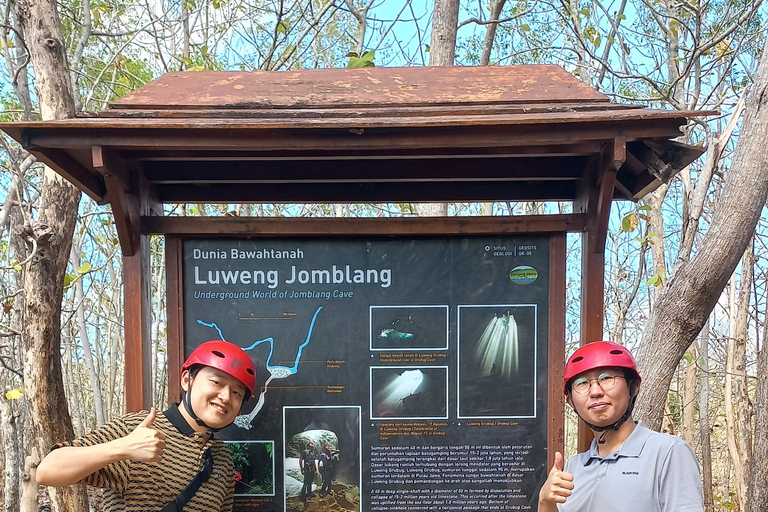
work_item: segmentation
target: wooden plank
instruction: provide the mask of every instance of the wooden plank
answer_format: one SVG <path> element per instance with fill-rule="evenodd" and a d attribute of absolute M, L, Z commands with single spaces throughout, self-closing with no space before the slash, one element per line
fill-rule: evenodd
<path fill-rule="evenodd" d="M 400 130 L 412 128 L 472 128 L 539 125 L 550 126 L 604 124 L 614 125 L 610 135 L 598 137 L 606 140 L 619 133 L 631 140 L 656 137 L 653 133 L 645 133 L 647 128 L 651 129 L 660 122 L 667 126 L 667 132 L 674 131 L 673 136 L 680 136 L 680 125 L 685 125 L 688 117 L 714 115 L 716 111 L 675 111 L 640 109 L 609 110 L 574 112 L 547 112 L 543 113 L 440 116 L 381 117 L 371 116 L 369 111 L 345 112 L 347 116 L 290 119 L 272 118 L 267 119 L 223 118 L 124 119 L 104 118 L 79 118 L 67 120 L 8 123 L 0 123 L 0 128 L 13 136 L 20 129 L 36 138 L 43 132 L 65 130 L 63 139 L 71 144 L 84 136 L 72 130 L 88 133 L 94 131 L 115 130 L 136 136 L 132 131 L 165 130 L 221 131 L 338 129 L 342 130 L 383 128 Z M 115 139 L 88 140 L 88 145 L 100 144 L 112 146 L 119 146 Z M 57 145 L 51 147 L 69 147 L 66 145 Z"/>
<path fill-rule="evenodd" d="M 545 113 L 560 112 L 564 113 L 602 111 L 613 111 L 644 108 L 640 105 L 595 103 L 575 103 L 553 100 L 553 102 L 533 102 L 522 104 L 479 104 L 475 103 L 434 105 L 406 105 L 402 106 L 380 105 L 363 105 L 358 107 L 308 108 L 234 109 L 215 107 L 206 108 L 184 107 L 155 107 L 151 105 L 143 106 L 132 109 L 116 109 L 83 113 L 79 118 L 147 119 L 201 118 L 214 119 L 293 119 L 345 117 L 349 119 L 367 116 L 376 117 L 422 117 L 494 115 L 525 115 L 535 113 Z"/>
<path fill-rule="evenodd" d="M 564 454 L 565 435 L 564 430 L 564 408 L 565 402 L 562 387 L 565 357 L 565 337 L 566 255 L 566 235 L 562 233 L 550 235 L 550 263 L 549 274 L 550 286 L 548 340 L 549 338 L 548 361 L 548 385 L 547 418 L 548 441 L 547 452 L 547 470 L 553 466 L 555 452 L 558 451 Z"/>
<path fill-rule="evenodd" d="M 410 184 L 399 182 L 377 183 L 336 183 L 234 184 L 222 183 L 205 185 L 189 184 L 157 185 L 158 198 L 165 203 L 203 202 L 208 203 L 376 203 L 411 202 L 453 202 L 476 201 L 480 202 L 532 200 L 539 201 L 552 200 L 569 201 L 575 197 L 576 181 L 540 181 L 516 182 L 485 181 L 481 182 L 441 182 Z"/>
<path fill-rule="evenodd" d="M 149 181 L 162 184 L 177 183 L 190 183 L 201 184 L 227 182 L 251 183 L 310 182 L 332 182 L 346 180 L 359 183 L 388 181 L 411 182 L 425 181 L 532 180 L 540 179 L 557 180 L 580 180 L 589 157 L 575 157 L 527 158 L 449 158 L 408 160 L 378 159 L 358 160 L 354 159 L 334 160 L 290 160 L 232 161 L 220 162 L 183 160 L 170 162 L 143 162 L 143 169 Z"/>
<path fill-rule="evenodd" d="M 180 376 L 183 363 L 185 359 L 184 347 L 183 302 L 183 263 L 182 240 L 178 235 L 165 236 L 166 276 L 166 302 L 168 322 L 167 336 L 168 388 L 168 404 L 179 403 L 181 398 Z"/>
<path fill-rule="evenodd" d="M 456 235 L 473 235 L 583 231 L 586 225 L 586 216 L 582 214 L 500 217 L 447 217 L 393 218 L 306 218 L 220 217 L 163 217 L 145 216 L 141 218 L 142 234 L 149 234 L 201 236 L 238 236 L 261 237 L 286 236 L 361 236 L 384 235 L 421 236 Z"/>

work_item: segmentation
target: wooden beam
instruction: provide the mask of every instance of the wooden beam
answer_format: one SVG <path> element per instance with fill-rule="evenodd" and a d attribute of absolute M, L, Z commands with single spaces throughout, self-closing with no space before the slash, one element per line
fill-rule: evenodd
<path fill-rule="evenodd" d="M 125 328 L 125 373 L 126 407 L 127 413 L 149 408 L 153 404 L 152 360 L 151 342 L 151 286 L 150 236 L 142 234 L 135 228 L 136 237 L 133 246 L 135 250 L 132 255 L 123 255 L 123 265 Z M 123 203 L 127 212 L 126 218 L 139 223 L 141 216 L 150 213 L 146 197 L 147 184 L 140 173 L 134 173 L 129 187 L 137 193 L 123 193 L 119 184 L 114 185 L 124 197 L 131 199 Z M 116 177 L 109 180 L 116 182 Z"/>
<path fill-rule="evenodd" d="M 562 388 L 565 358 L 566 262 L 566 237 L 564 232 L 550 236 L 550 266 L 549 271 L 550 289 L 548 339 L 549 343 L 548 362 L 548 396 L 547 405 L 548 455 L 547 468 L 551 468 L 554 462 L 554 455 L 557 450 L 564 454 L 564 409 L 565 403 Z"/>
<path fill-rule="evenodd" d="M 130 192 L 132 180 L 130 171 L 128 166 L 113 149 L 99 145 L 95 145 L 91 147 L 92 162 L 94 169 L 98 171 L 104 178 L 114 178 L 121 182 L 125 192 Z"/>
<path fill-rule="evenodd" d="M 600 190 L 598 198 L 596 214 L 597 219 L 594 251 L 604 252 L 611 206 L 614 193 L 614 187 L 616 182 L 617 172 L 626 159 L 626 139 L 622 138 L 617 138 L 612 141 L 606 142 L 601 153 L 600 164 Z"/>
<path fill-rule="evenodd" d="M 502 146 L 471 148 L 455 148 L 451 147 L 433 148 L 400 149 L 386 153 L 364 149 L 341 151 L 331 147 L 309 153 L 292 150 L 262 150 L 258 147 L 249 149 L 223 150 L 215 148 L 187 148 L 183 150 L 157 150 L 137 148 L 130 151 L 131 158 L 137 161 L 169 161 L 192 160 L 224 162 L 232 160 L 247 161 L 255 161 L 275 159 L 288 160 L 305 160 L 310 158 L 314 161 L 347 159 L 360 161 L 372 159 L 378 159 L 461 158 L 517 158 L 590 156 L 601 151 L 602 141 L 572 141 L 571 143 L 553 144 L 542 146 Z"/>
<path fill-rule="evenodd" d="M 102 174 L 107 190 L 106 198 L 111 205 L 123 256 L 132 256 L 136 253 L 140 228 L 138 216 L 138 204 L 140 200 L 137 194 L 127 192 L 132 189 L 130 173 L 115 161 L 111 154 L 100 146 L 92 146 L 92 153 L 93 166 Z"/>
<path fill-rule="evenodd" d="M 103 181 L 91 173 L 76 160 L 63 150 L 47 148 L 25 148 L 41 162 L 51 168 L 92 199 L 100 204 L 105 204 L 106 187 Z"/>
<path fill-rule="evenodd" d="M 142 234 L 201 236 L 248 236 L 252 237 L 297 236 L 324 236 L 331 235 L 354 236 L 389 235 L 417 236 L 510 234 L 517 233 L 549 233 L 583 231 L 586 225 L 586 215 L 582 214 L 500 217 L 431 217 L 407 218 L 310 218 L 222 217 L 165 217 L 145 216 L 141 218 Z"/>
<path fill-rule="evenodd" d="M 437 182 L 412 184 L 399 182 L 377 183 L 339 183 L 229 184 L 225 183 L 202 185 L 185 184 L 179 185 L 157 185 L 158 199 L 165 203 L 366 203 L 421 202 L 511 201 L 530 200 L 572 201 L 576 192 L 576 181 L 509 181 L 503 182 L 473 181 L 469 182 Z"/>
<path fill-rule="evenodd" d="M 348 124 L 337 128 L 309 126 L 297 129 L 296 124 L 272 128 L 241 125 L 223 124 L 216 129 L 210 129 L 211 124 L 179 123 L 177 127 L 158 128 L 158 123 L 119 128 L 103 125 L 96 128 L 80 128 L 75 135 L 72 128 L 50 128 L 34 132 L 32 139 L 37 146 L 65 148 L 98 145 L 111 146 L 124 150 L 143 149 L 189 151 L 191 147 L 197 149 L 271 151 L 277 150 L 300 151 L 323 151 L 332 148 L 337 151 L 392 151 L 422 149 L 533 146 L 576 144 L 589 141 L 610 140 L 619 132 L 630 141 L 641 138 L 668 138 L 680 136 L 679 126 L 685 122 L 685 117 L 668 119 L 645 119 L 640 124 L 637 119 L 566 123 L 551 119 L 533 124 L 496 124 L 461 126 L 429 126 L 415 128 L 407 125 L 369 128 L 362 129 Z"/>
<path fill-rule="evenodd" d="M 183 260 L 182 241 L 181 237 L 173 235 L 165 237 L 166 273 L 166 302 L 168 322 L 167 336 L 168 392 L 168 404 L 180 402 L 181 394 L 180 381 L 179 377 L 185 356 L 184 350 L 183 299 Z"/>
<path fill-rule="evenodd" d="M 192 160 L 143 162 L 142 167 L 149 181 L 160 184 L 265 183 L 303 182 L 325 183 L 341 181 L 366 182 L 474 181 L 575 180 L 582 176 L 589 157 L 506 158 L 482 158 L 473 156 L 468 158 L 402 159 L 366 159 L 318 160 L 276 159 L 253 161 L 200 161 Z"/>

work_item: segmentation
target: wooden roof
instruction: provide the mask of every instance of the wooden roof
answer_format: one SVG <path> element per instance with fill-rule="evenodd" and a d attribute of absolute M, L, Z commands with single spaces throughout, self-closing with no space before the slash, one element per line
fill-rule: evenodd
<path fill-rule="evenodd" d="M 639 199 L 700 155 L 703 150 L 673 142 L 689 117 L 713 113 L 653 110 L 612 102 L 556 65 L 469 67 L 331 69 L 278 72 L 181 72 L 168 74 L 111 104 L 108 110 L 84 113 L 68 120 L 0 124 L 0 128 L 99 202 L 111 202 L 109 180 L 118 180 L 124 191 L 135 190 L 140 180 L 160 202 L 352 202 L 573 200 L 588 184 L 588 166 L 604 155 L 606 144 L 619 145 L 627 150 L 619 159 L 614 198 Z"/>

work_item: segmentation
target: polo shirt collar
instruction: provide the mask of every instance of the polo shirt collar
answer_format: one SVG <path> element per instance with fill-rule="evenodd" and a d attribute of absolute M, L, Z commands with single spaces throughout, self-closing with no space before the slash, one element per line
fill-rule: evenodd
<path fill-rule="evenodd" d="M 166 417 L 175 428 L 181 433 L 185 435 L 191 435 L 196 433 L 195 429 L 191 427 L 178 409 L 179 405 L 180 404 L 174 403 L 163 413 Z"/>
<path fill-rule="evenodd" d="M 594 439 L 590 447 L 589 455 L 584 462 L 584 466 L 589 465 L 594 460 L 617 459 L 620 457 L 638 457 L 642 450 L 652 431 L 646 427 L 642 421 L 638 421 L 635 428 L 617 451 L 605 457 L 599 455 L 596 442 Z"/>

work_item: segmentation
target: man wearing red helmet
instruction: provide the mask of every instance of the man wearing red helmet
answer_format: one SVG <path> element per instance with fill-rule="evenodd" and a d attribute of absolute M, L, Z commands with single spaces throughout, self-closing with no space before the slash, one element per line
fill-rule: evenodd
<path fill-rule="evenodd" d="M 539 512 L 585 512 L 620 509 L 625 512 L 703 512 L 703 497 L 697 461 L 691 447 L 680 438 L 652 431 L 639 422 L 632 421 L 632 412 L 641 382 L 634 358 L 625 347 L 612 342 L 598 341 L 579 348 L 568 360 L 564 375 L 564 391 L 568 403 L 593 432 L 594 438 L 590 450 L 568 460 L 564 467 L 562 453 L 556 452 L 554 464 L 539 494 Z"/>
<path fill-rule="evenodd" d="M 125 511 L 146 512 L 152 511 L 175 512 L 231 511 L 233 507 L 234 467 L 228 448 L 214 433 L 232 423 L 254 390 L 256 374 L 251 358 L 239 347 L 226 341 L 214 340 L 203 343 L 195 349 L 183 365 L 181 374 L 182 404 L 174 404 L 159 416 L 154 408 L 118 418 L 80 438 L 55 445 L 38 467 L 37 480 L 41 485 L 66 486 L 80 482 L 104 489 L 104 511 L 109 512 Z"/>

